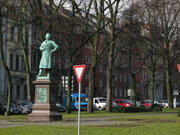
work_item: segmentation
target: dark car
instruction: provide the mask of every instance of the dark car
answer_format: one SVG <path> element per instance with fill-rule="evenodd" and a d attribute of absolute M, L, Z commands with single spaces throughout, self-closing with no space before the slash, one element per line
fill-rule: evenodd
<path fill-rule="evenodd" d="M 32 109 L 33 105 L 30 101 L 26 100 L 18 100 L 17 99 L 16 104 L 21 110 L 21 113 L 24 114 L 28 114 L 32 112 Z"/>
<path fill-rule="evenodd" d="M 15 103 L 11 103 L 10 110 L 10 114 L 20 114 L 21 113 L 21 109 L 17 107 Z M 6 106 L 4 106 L 4 110 L 3 108 L 4 111 L 3 114 L 6 114 Z"/>
<path fill-rule="evenodd" d="M 118 106 L 125 107 L 130 107 L 134 105 L 130 100 L 126 99 L 117 99 L 112 102 L 115 102 Z"/>
<path fill-rule="evenodd" d="M 58 102 L 56 102 L 56 107 L 58 112 L 65 112 L 66 110 L 66 109 L 63 105 Z"/>
<path fill-rule="evenodd" d="M 0 103 L 0 114 L 4 114 L 4 107 L 2 103 Z"/>

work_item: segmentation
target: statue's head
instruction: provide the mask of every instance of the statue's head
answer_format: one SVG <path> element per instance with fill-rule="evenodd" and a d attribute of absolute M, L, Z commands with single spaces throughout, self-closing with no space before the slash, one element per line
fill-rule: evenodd
<path fill-rule="evenodd" d="M 46 35 L 46 39 L 49 40 L 51 37 L 50 33 L 47 33 Z"/>

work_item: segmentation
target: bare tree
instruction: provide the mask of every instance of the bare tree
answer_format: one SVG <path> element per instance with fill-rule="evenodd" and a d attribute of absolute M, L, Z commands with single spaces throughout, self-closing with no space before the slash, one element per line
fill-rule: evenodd
<path fill-rule="evenodd" d="M 144 21 L 150 25 L 151 25 L 156 27 L 159 35 L 161 35 L 161 43 L 159 48 L 163 57 L 164 61 L 164 68 L 165 72 L 167 97 L 169 106 L 171 109 L 173 106 L 173 95 L 171 78 L 172 76 L 172 66 L 174 61 L 177 57 L 178 50 L 174 48 L 176 48 L 175 41 L 177 40 L 178 32 L 177 34 L 180 24 L 179 25 L 180 20 L 179 15 L 180 17 L 180 10 L 179 8 L 180 4 L 179 0 L 158 0 L 160 1 L 152 0 L 144 0 L 145 5 L 144 12 Z"/>
<path fill-rule="evenodd" d="M 9 12 L 7 12 L 9 9 L 10 8 L 8 4 L 5 0 L 4 0 L 0 2 L 0 8 L 1 6 L 0 13 L 0 63 L 3 67 L 5 71 L 5 72 L 7 75 L 8 80 L 7 89 L 7 102 L 6 113 L 4 113 L 8 116 L 10 115 L 10 111 L 12 96 L 12 85 L 13 87 L 12 81 L 12 77 L 8 66 L 6 62 L 6 58 L 4 52 L 5 48 L 4 50 L 3 36 L 6 31 L 7 33 L 7 29 L 6 29 L 3 31 L 2 32 L 3 28 L 3 18 L 8 18 L 7 13 Z"/>
<path fill-rule="evenodd" d="M 108 58 L 107 75 L 107 103 L 106 110 L 107 112 L 111 112 L 112 110 L 112 99 L 113 83 L 112 85 L 113 77 L 113 62 L 115 58 L 113 57 L 117 56 L 115 54 L 115 50 L 117 35 L 117 28 L 116 28 L 118 25 L 118 19 L 117 19 L 120 7 L 120 0 L 115 0 L 113 1 L 109 0 L 107 3 L 107 8 L 108 6 L 110 16 L 109 18 L 110 22 L 109 25 L 110 29 L 109 33 L 110 33 L 108 37 L 106 38 L 107 40 L 107 46 Z M 108 41 L 109 39 L 109 43 Z"/>

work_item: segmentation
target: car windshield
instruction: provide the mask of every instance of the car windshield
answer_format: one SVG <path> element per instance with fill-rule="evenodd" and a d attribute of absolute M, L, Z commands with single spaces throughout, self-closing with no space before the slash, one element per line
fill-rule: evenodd
<path fill-rule="evenodd" d="M 87 102 L 87 97 L 80 97 L 80 103 L 81 102 Z M 78 102 L 79 101 L 79 97 L 76 97 L 76 102 Z"/>
<path fill-rule="evenodd" d="M 11 105 L 11 108 L 16 108 L 16 106 L 13 102 Z"/>
<path fill-rule="evenodd" d="M 23 105 L 21 106 L 32 105 L 32 103 L 28 101 L 24 101 L 21 103 Z"/>
<path fill-rule="evenodd" d="M 149 100 L 146 100 L 143 102 L 148 104 L 152 102 Z"/>
<path fill-rule="evenodd" d="M 133 103 L 129 100 L 123 100 L 124 103 Z"/>
<path fill-rule="evenodd" d="M 100 98 L 99 101 L 101 103 L 105 103 L 106 101 L 106 99 L 104 98 Z"/>

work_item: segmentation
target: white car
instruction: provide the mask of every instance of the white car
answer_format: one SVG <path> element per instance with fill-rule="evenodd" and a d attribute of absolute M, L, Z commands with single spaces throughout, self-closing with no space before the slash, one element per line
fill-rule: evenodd
<path fill-rule="evenodd" d="M 106 98 L 102 97 L 97 97 L 93 98 L 93 104 L 95 108 L 95 109 L 100 110 L 104 110 L 106 107 Z"/>
<path fill-rule="evenodd" d="M 167 100 L 160 100 L 158 101 L 160 105 L 161 105 L 165 108 L 168 108 L 168 104 Z"/>

